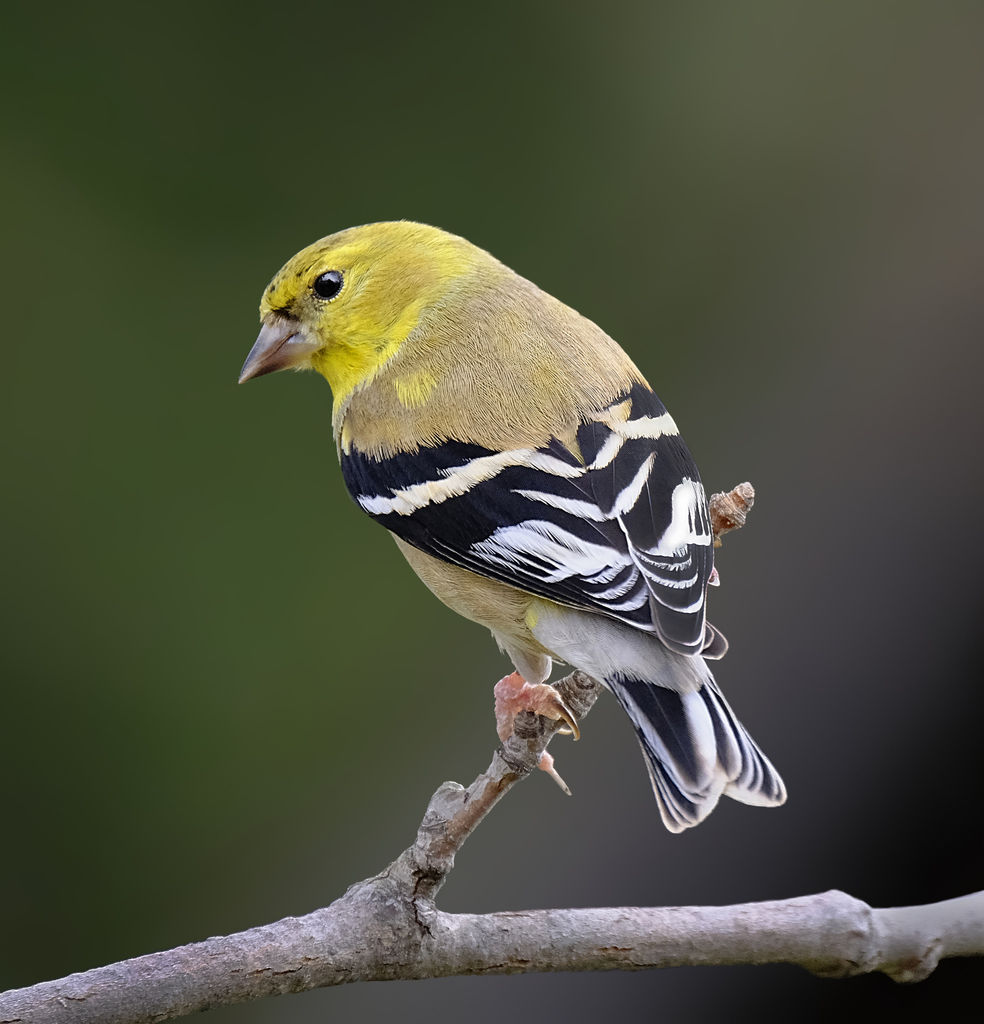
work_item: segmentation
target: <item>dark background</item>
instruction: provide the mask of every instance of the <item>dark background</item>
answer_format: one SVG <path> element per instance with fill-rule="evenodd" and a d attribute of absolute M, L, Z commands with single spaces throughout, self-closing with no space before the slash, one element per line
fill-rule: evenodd
<path fill-rule="evenodd" d="M 628 722 L 604 699 L 576 744 L 554 744 L 572 800 L 539 775 L 516 790 L 466 846 L 441 901 L 449 911 L 632 904 L 730 903 L 841 888 L 878 906 L 929 902 L 981 888 L 983 773 L 979 628 L 984 233 L 982 8 L 971 3 L 777 2 L 730 4 L 230 4 L 6 4 L 2 10 L 4 363 L 0 399 L 4 443 L 0 892 L 0 987 L 18 986 L 317 908 L 389 861 L 410 841 L 431 792 L 446 777 L 470 782 L 494 748 L 490 685 L 509 668 L 485 633 L 429 599 L 387 538 L 346 498 L 330 438 L 330 390 L 315 376 L 281 375 L 237 388 L 236 374 L 256 334 L 259 291 L 284 260 L 313 239 L 354 223 L 402 217 L 432 222 L 470 238 L 604 326 L 634 357 L 678 420 L 712 491 L 750 478 L 760 496 L 749 528 L 725 542 L 711 614 L 733 643 L 717 678 L 789 784 L 788 806 L 767 812 L 725 802 L 704 826 L 677 838 L 663 831 Z M 881 976 L 825 982 L 789 966 L 497 978 L 349 986 L 217 1011 L 211 1019 L 246 1024 L 381 1019 L 494 1021 L 512 1007 L 569 1021 L 816 1021 L 886 1011 L 899 1021 L 971 1019 L 979 999 L 980 961 L 947 961 L 927 983 L 900 988 Z"/>

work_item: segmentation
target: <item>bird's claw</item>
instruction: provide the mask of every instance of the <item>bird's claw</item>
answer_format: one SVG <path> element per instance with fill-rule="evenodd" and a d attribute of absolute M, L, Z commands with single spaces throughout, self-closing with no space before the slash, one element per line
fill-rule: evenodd
<path fill-rule="evenodd" d="M 566 723 L 557 731 L 563 735 L 572 735 L 574 742 L 580 739 L 580 730 L 577 721 L 572 712 L 563 700 L 559 693 L 552 687 L 550 687 L 556 699 L 556 704 L 558 711 L 558 718 Z M 554 717 L 548 714 L 547 717 Z"/>
<path fill-rule="evenodd" d="M 511 732 L 515 715 L 521 711 L 527 710 L 552 720 L 564 722 L 564 730 L 573 736 L 575 740 L 580 739 L 580 729 L 573 713 L 555 688 L 545 683 L 533 684 L 527 683 L 517 671 L 500 680 L 494 688 L 497 729 L 500 739 L 505 740 Z"/>

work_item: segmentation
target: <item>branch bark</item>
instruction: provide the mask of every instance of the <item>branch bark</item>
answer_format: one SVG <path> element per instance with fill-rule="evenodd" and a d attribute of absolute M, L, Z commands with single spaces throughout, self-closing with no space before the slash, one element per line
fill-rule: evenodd
<path fill-rule="evenodd" d="M 481 820 L 515 783 L 533 771 L 559 724 L 524 712 L 517 716 L 512 734 L 469 788 L 445 782 L 432 797 L 413 844 L 380 874 L 353 886 L 329 907 L 295 918 L 120 963 L 0 995 L 0 1024 L 139 1024 L 162 1021 L 220 1005 L 356 981 L 571 970 L 634 970 L 684 965 L 794 963 L 822 975 L 839 977 L 879 970 L 901 982 L 926 978 L 943 956 L 984 955 L 984 892 L 927 906 L 877 910 L 837 890 L 795 899 L 721 907 L 627 908 L 525 911 L 480 915 L 444 913 L 433 902 L 462 845 Z M 576 671 L 556 685 L 578 720 L 590 711 L 600 689 L 595 681 Z"/>
<path fill-rule="evenodd" d="M 432 797 L 413 844 L 380 874 L 356 884 L 330 906 L 313 913 L 0 994 L 0 1024 L 139 1024 L 163 1021 L 216 1006 L 355 981 L 574 970 L 634 970 L 687 965 L 793 963 L 821 975 L 838 977 L 880 971 L 901 982 L 927 978 L 942 957 L 984 955 L 984 892 L 924 906 L 877 910 L 838 890 L 787 900 L 720 907 L 626 908 L 527 911 L 480 915 L 444 913 L 434 903 L 463 843 L 506 792 L 534 769 L 560 724 L 523 711 L 487 769 L 468 788 L 445 782 Z M 590 711 L 600 691 L 599 683 L 575 671 L 555 685 L 578 721 Z M 730 516 L 726 529 L 742 525 Z"/>

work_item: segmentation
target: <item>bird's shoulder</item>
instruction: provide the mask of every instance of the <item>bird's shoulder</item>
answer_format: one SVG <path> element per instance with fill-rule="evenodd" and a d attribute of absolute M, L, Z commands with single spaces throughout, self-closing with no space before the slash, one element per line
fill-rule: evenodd
<path fill-rule="evenodd" d="M 638 384 L 648 391 L 643 376 L 624 350 L 593 322 L 511 271 L 491 281 L 484 281 L 470 290 L 466 283 L 445 302 L 427 310 L 407 341 L 336 413 L 335 431 L 340 446 L 386 455 L 447 440 L 475 443 L 490 450 L 545 447 L 553 438 L 572 439 L 584 419 L 608 407 Z"/>

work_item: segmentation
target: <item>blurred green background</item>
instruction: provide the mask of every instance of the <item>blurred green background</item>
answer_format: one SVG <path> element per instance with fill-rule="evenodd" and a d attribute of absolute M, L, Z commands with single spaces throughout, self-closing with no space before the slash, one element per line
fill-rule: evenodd
<path fill-rule="evenodd" d="M 314 376 L 280 375 L 237 388 L 236 374 L 256 334 L 259 291 L 284 260 L 313 239 L 354 223 L 403 217 L 431 222 L 468 237 L 602 325 L 630 351 L 680 423 L 711 491 L 752 479 L 760 497 L 749 528 L 725 542 L 711 615 L 733 644 L 717 678 L 789 784 L 789 805 L 766 813 L 727 802 L 700 828 L 677 838 L 663 831 L 628 722 L 604 699 L 577 746 L 557 741 L 558 766 L 576 793 L 566 800 L 543 775 L 516 790 L 467 844 L 441 902 L 449 911 L 628 904 L 726 903 L 842 888 L 879 906 L 922 902 L 980 889 L 984 849 L 979 616 L 984 252 L 984 8 L 972 3 L 568 3 L 294 5 L 7 3 L 2 9 L 5 358 L 0 406 L 4 446 L 0 898 L 0 988 L 17 986 L 318 908 L 389 861 L 410 841 L 431 792 L 445 777 L 470 782 L 494 748 L 490 685 L 508 669 L 487 635 L 429 598 L 386 537 L 346 498 L 330 438 L 330 390 Z M 497 1021 L 506 1006 L 580 1021 L 822 1020 L 884 1010 L 895 1020 L 966 1020 L 979 992 L 979 961 L 948 962 L 926 983 L 902 989 L 879 976 L 832 983 L 787 966 L 357 985 L 220 1010 L 211 1019 L 238 1024 L 380 1019 Z"/>

